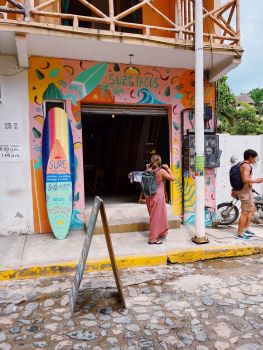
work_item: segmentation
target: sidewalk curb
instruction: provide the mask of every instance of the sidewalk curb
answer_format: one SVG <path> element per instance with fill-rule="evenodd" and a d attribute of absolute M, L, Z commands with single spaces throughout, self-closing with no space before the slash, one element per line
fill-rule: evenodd
<path fill-rule="evenodd" d="M 120 269 L 124 269 L 128 268 L 166 265 L 168 263 L 184 263 L 207 260 L 216 258 L 237 257 L 263 253 L 263 245 L 258 246 L 248 245 L 244 246 L 226 245 L 221 246 L 211 246 L 207 248 L 203 246 L 186 250 L 175 250 L 153 255 L 143 255 L 121 256 L 116 257 L 117 264 Z M 0 271 L 0 281 L 35 278 L 66 274 L 75 272 L 77 261 L 69 261 L 67 262 L 55 262 L 52 264 L 47 264 L 25 267 L 21 267 L 3 270 Z M 112 269 L 111 268 L 110 258 L 96 258 L 94 259 L 88 259 L 87 262 L 85 271 L 90 272 L 103 271 Z"/>
<path fill-rule="evenodd" d="M 184 263 L 191 262 L 200 261 L 218 258 L 237 257 L 263 253 L 263 245 L 258 246 L 248 245 L 244 246 L 226 245 L 219 246 L 211 246 L 206 249 L 204 246 L 201 248 L 196 248 L 190 249 L 186 251 L 179 250 L 170 252 L 168 252 L 167 256 L 169 263 Z"/>

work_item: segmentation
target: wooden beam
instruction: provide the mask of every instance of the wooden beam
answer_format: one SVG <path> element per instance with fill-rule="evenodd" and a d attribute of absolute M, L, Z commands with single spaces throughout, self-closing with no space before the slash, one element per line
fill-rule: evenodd
<path fill-rule="evenodd" d="M 108 18 L 104 18 L 85 16 L 77 15 L 61 13 L 57 13 L 40 11 L 33 10 L 32 9 L 31 14 L 41 16 L 47 17 L 51 17 L 65 19 L 74 19 L 74 17 L 76 17 L 81 21 L 86 21 L 102 23 L 110 23 L 110 19 L 107 17 Z"/>
<path fill-rule="evenodd" d="M 33 11 L 34 10 L 38 11 L 43 9 L 59 1 L 60 0 L 48 0 L 50 1 L 46 1 L 46 2 L 39 5 L 35 7 L 33 7 Z"/>
<path fill-rule="evenodd" d="M 172 21 L 165 15 L 160 11 L 153 5 L 149 2 L 147 4 L 152 10 L 158 14 L 173 27 L 174 27 L 178 28 L 175 22 Z"/>
<path fill-rule="evenodd" d="M 155 26 L 147 25 L 136 23 L 132 23 L 120 21 L 115 21 L 115 24 L 120 26 L 123 27 L 133 28 L 142 29 L 153 29 L 165 31 L 169 31 L 178 33 L 179 31 L 179 29 L 175 28 L 170 28 Z"/>
<path fill-rule="evenodd" d="M 14 0 L 7 0 L 7 2 L 8 2 L 19 9 L 25 9 L 24 5 Z"/>
<path fill-rule="evenodd" d="M 96 7 L 89 2 L 85 0 L 77 0 L 80 2 L 88 8 L 94 12 L 94 13 L 103 18 L 110 18 L 107 16 Z"/>
<path fill-rule="evenodd" d="M 9 13 L 21 14 L 25 14 L 25 10 L 23 9 L 17 9 L 11 8 L 4 6 L 0 6 L 0 12 Z"/>
<path fill-rule="evenodd" d="M 235 35 L 237 34 L 233 32 L 228 28 L 228 27 L 223 24 L 213 15 L 209 13 L 206 9 L 204 10 L 208 12 L 208 17 L 210 17 L 213 22 L 214 22 L 222 29 L 227 33 L 230 35 L 236 36 Z"/>
<path fill-rule="evenodd" d="M 211 11 L 208 11 L 204 8 L 202 9 L 206 11 L 207 12 L 203 15 L 203 19 L 205 19 L 209 14 L 212 15 L 223 10 L 223 12 L 230 7 L 231 7 L 232 4 L 236 2 L 236 0 L 231 0 L 230 2 L 226 4 L 221 6 L 218 8 Z M 195 21 L 195 15 L 194 13 L 194 17 L 193 21 L 188 24 L 183 28 L 187 29 L 190 26 L 194 25 Z M 190 1 L 194 2 L 193 0 Z"/>
<path fill-rule="evenodd" d="M 137 10 L 144 6 L 148 1 L 149 3 L 149 0 L 142 0 L 142 2 L 136 5 L 135 5 L 128 9 L 116 16 L 115 17 L 116 20 L 119 20 L 123 18 Z"/>
<path fill-rule="evenodd" d="M 23 33 L 16 33 L 15 35 L 15 39 L 17 51 L 18 60 L 19 66 L 23 68 L 27 68 L 29 67 L 28 52 L 28 48 L 27 35 Z"/>
<path fill-rule="evenodd" d="M 235 4 L 233 4 L 231 9 L 230 12 L 229 16 L 227 21 L 225 21 L 225 20 L 222 16 L 222 15 L 219 16 L 220 20 L 229 28 L 234 32 L 234 31 L 230 24 L 232 20 L 233 15 L 235 10 Z M 224 30 L 223 35 L 227 34 L 226 33 Z M 222 41 L 219 43 L 223 43 Z"/>
<path fill-rule="evenodd" d="M 232 5 L 233 4 L 237 3 L 236 2 L 236 0 L 232 0 L 228 3 L 224 4 L 224 7 L 218 11 L 218 15 L 221 15 L 229 9 Z"/>

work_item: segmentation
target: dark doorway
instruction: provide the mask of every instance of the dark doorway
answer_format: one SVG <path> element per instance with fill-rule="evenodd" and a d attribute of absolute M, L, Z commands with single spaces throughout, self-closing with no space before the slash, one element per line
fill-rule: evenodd
<path fill-rule="evenodd" d="M 82 113 L 83 147 L 85 192 L 87 198 L 95 195 L 121 197 L 126 201 L 125 198 L 137 201 L 140 194 L 140 186 L 130 183 L 128 177 L 128 173 L 132 171 L 145 169 L 145 150 L 151 145 L 162 157 L 163 163 L 169 164 L 170 155 L 169 148 L 169 133 L 168 118 L 167 114 L 160 116 L 150 114 L 150 107 L 147 115 L 139 115 L 125 114 L 125 108 L 123 108 L 123 114 L 108 114 L 104 112 L 98 113 L 86 112 Z M 169 186 L 166 191 L 169 193 Z"/>

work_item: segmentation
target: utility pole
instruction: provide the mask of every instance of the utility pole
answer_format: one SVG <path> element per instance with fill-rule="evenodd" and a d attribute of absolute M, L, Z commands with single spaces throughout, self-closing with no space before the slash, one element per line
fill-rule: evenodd
<path fill-rule="evenodd" d="M 203 0 L 195 0 L 195 153 L 194 167 L 195 169 L 195 235 L 192 239 L 193 242 L 199 244 L 208 243 L 205 231 L 205 219 L 204 215 L 205 201 L 204 195 L 205 191 L 204 184 L 204 177 L 205 173 L 204 164 L 204 92 L 203 94 L 204 84 L 203 59 Z"/>

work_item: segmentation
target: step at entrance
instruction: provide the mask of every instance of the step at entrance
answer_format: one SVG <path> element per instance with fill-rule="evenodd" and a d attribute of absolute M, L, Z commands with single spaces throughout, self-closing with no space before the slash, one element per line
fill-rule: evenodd
<path fill-rule="evenodd" d="M 112 233 L 132 232 L 139 231 L 145 231 L 149 230 L 149 217 L 147 209 L 146 204 L 130 203 L 123 203 L 121 204 L 111 204 L 105 205 L 106 213 L 109 225 L 110 231 Z M 180 227 L 180 219 L 172 214 L 172 206 L 167 204 L 167 211 L 169 227 L 171 229 Z M 103 234 L 103 228 L 101 218 L 99 213 L 94 234 Z M 91 206 L 86 209 L 85 215 L 86 217 L 86 222 L 88 223 L 92 208 Z"/>

